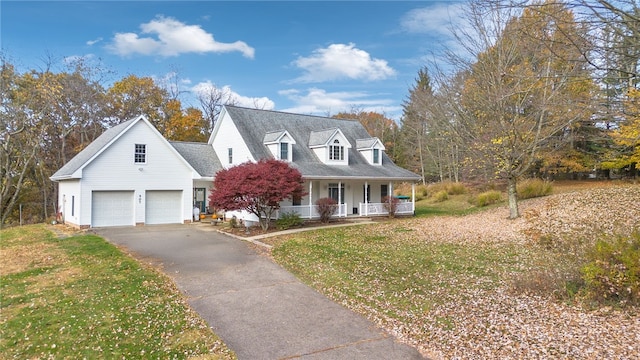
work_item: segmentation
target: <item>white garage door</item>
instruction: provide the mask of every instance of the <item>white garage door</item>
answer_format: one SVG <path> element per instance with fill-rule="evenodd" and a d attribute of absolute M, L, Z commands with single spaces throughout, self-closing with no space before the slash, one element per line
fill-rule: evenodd
<path fill-rule="evenodd" d="M 145 212 L 145 224 L 159 224 L 182 223 L 181 215 L 182 211 L 182 191 L 146 191 Z"/>
<path fill-rule="evenodd" d="M 94 191 L 92 194 L 92 216 L 91 227 L 120 226 L 130 226 L 134 225 L 134 191 Z"/>

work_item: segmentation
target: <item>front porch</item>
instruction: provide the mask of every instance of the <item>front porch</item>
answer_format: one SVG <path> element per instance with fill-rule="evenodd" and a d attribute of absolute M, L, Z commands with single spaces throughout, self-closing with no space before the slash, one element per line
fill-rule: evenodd
<path fill-rule="evenodd" d="M 348 212 L 348 203 L 337 205 L 337 209 L 335 213 L 332 217 L 351 217 L 388 216 L 389 212 L 387 209 L 386 203 L 357 203 L 357 211 Z M 315 205 L 301 205 L 295 206 L 292 205 L 288 206 L 281 206 L 274 217 L 279 218 L 280 214 L 289 213 L 296 213 L 303 219 L 318 219 L 320 216 Z M 395 215 L 413 215 L 414 213 L 415 207 L 413 202 L 401 202 L 397 204 Z"/>

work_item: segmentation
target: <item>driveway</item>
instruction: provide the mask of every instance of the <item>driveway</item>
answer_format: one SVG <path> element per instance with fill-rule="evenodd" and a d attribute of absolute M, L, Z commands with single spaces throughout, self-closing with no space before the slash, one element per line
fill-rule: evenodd
<path fill-rule="evenodd" d="M 205 225 L 170 225 L 96 229 L 96 233 L 113 243 L 127 248 L 134 256 L 157 265 L 174 280 L 178 287 L 187 295 L 189 303 L 236 354 L 241 359 L 424 359 L 414 348 L 397 342 L 394 337 L 378 329 L 370 321 L 333 302 L 301 282 L 286 270 L 250 248 L 246 242 L 221 234 Z"/>

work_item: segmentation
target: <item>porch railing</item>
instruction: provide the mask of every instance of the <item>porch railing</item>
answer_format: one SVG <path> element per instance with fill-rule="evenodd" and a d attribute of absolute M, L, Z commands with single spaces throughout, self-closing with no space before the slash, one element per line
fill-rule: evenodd
<path fill-rule="evenodd" d="M 277 213 L 276 217 L 279 218 L 280 214 L 287 213 L 297 213 L 301 218 L 306 219 L 315 219 L 320 218 L 320 216 L 315 205 L 300 205 L 296 206 L 281 206 Z M 347 203 L 338 205 L 338 208 L 332 217 L 347 217 Z"/>
<path fill-rule="evenodd" d="M 385 207 L 385 203 L 359 203 L 359 214 L 362 216 L 375 216 L 388 215 L 389 213 Z M 397 204 L 395 215 L 412 215 L 413 213 L 412 202 L 401 202 Z"/>
<path fill-rule="evenodd" d="M 276 214 L 276 218 L 279 218 L 282 213 L 296 213 L 303 219 L 316 219 L 320 217 L 315 205 L 301 205 L 297 206 L 281 206 Z M 359 203 L 358 214 L 361 216 L 384 216 L 388 215 L 388 211 L 385 208 L 385 203 Z M 412 202 L 401 202 L 397 204 L 396 215 L 412 215 L 413 211 Z M 348 208 L 346 203 L 338 205 L 341 206 L 332 217 L 346 217 Z"/>

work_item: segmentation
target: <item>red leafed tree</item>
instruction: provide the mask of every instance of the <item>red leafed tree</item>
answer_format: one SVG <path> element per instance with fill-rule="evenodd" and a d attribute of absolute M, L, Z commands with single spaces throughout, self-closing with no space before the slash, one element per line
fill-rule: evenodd
<path fill-rule="evenodd" d="M 209 205 L 213 208 L 228 210 L 245 210 L 257 216 L 260 220 L 260 224 L 263 230 L 267 230 L 269 226 L 269 220 L 273 214 L 279 207 L 281 201 L 297 196 L 304 196 L 302 176 L 298 170 L 291 167 L 283 161 L 269 159 L 261 160 L 256 163 L 248 162 L 217 172 L 214 182 L 214 189 L 209 198 Z"/>

